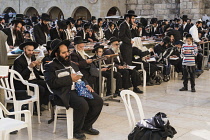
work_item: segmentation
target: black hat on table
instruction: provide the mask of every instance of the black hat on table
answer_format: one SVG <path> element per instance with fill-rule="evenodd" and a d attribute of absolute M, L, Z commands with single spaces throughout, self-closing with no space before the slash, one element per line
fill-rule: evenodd
<path fill-rule="evenodd" d="M 81 36 L 76 36 L 74 39 L 74 45 L 80 44 L 83 43 L 87 43 L 85 40 L 84 42 Z"/>
<path fill-rule="evenodd" d="M 42 13 L 41 17 L 39 18 L 45 21 L 51 21 L 51 20 L 50 16 L 46 13 Z"/>
<path fill-rule="evenodd" d="M 119 39 L 114 36 L 110 38 L 110 43 L 109 41 L 108 45 L 112 45 L 110 44 L 116 41 L 120 42 L 120 39 Z"/>
<path fill-rule="evenodd" d="M 55 54 L 57 50 L 58 50 L 61 45 L 66 45 L 68 48 L 71 42 L 68 40 L 63 40 L 63 41 L 58 39 L 54 39 L 50 44 L 51 48 L 53 49 L 51 55 L 52 58 L 56 57 Z"/>
<path fill-rule="evenodd" d="M 93 48 L 92 53 L 96 53 L 94 52 L 96 51 L 100 48 L 104 49 L 104 46 L 99 44 L 100 43 L 98 43 L 94 45 L 94 50 Z"/>
<path fill-rule="evenodd" d="M 123 16 L 125 17 L 132 16 L 136 17 L 138 16 L 134 13 L 136 12 L 132 10 L 128 10 L 128 12 Z"/>
<path fill-rule="evenodd" d="M 25 43 L 20 44 L 19 49 L 22 50 L 23 50 L 24 47 L 29 45 L 34 46 L 34 50 L 35 49 L 38 47 L 38 43 L 35 42 L 30 39 L 27 39 L 23 42 Z"/>

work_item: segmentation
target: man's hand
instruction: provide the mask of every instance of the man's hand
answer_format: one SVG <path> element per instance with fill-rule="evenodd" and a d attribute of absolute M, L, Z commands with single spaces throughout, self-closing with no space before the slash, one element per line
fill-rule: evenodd
<path fill-rule="evenodd" d="M 88 85 L 86 85 L 87 89 L 91 92 L 94 92 L 94 90 L 92 89 L 93 88 Z"/>
<path fill-rule="evenodd" d="M 94 41 L 90 38 L 87 39 L 91 42 L 92 42 Z"/>
<path fill-rule="evenodd" d="M 30 63 L 29 66 L 30 68 L 34 68 L 37 64 L 37 63 L 38 62 L 34 61 Z"/>
<path fill-rule="evenodd" d="M 89 64 L 93 62 L 93 60 L 92 59 L 88 59 L 85 61 Z"/>
<path fill-rule="evenodd" d="M 107 68 L 102 68 L 101 71 L 107 71 L 109 69 Z"/>
<path fill-rule="evenodd" d="M 205 41 L 200 41 L 199 44 L 203 44 L 204 42 Z"/>
<path fill-rule="evenodd" d="M 38 61 L 34 61 L 36 65 L 37 66 L 41 65 L 42 62 Z"/>
<path fill-rule="evenodd" d="M 133 42 L 135 41 L 131 40 L 131 44 L 135 43 Z"/>
<path fill-rule="evenodd" d="M 10 49 L 14 49 L 14 46 L 9 46 Z"/>
<path fill-rule="evenodd" d="M 124 69 L 124 66 L 118 66 L 118 69 Z"/>
<path fill-rule="evenodd" d="M 76 74 L 71 74 L 71 77 L 73 82 L 77 82 L 78 80 L 82 78 L 83 77 Z"/>

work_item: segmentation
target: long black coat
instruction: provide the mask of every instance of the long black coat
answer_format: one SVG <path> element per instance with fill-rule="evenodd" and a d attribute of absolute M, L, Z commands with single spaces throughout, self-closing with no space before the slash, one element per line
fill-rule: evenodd
<path fill-rule="evenodd" d="M 110 29 L 108 29 L 104 32 L 105 34 L 105 38 L 108 40 L 112 37 L 114 36 L 114 31 L 112 32 L 111 33 Z"/>
<path fill-rule="evenodd" d="M 23 53 L 22 55 L 21 55 L 15 59 L 14 64 L 14 70 L 15 70 L 20 73 L 20 74 L 23 78 L 25 80 L 29 80 L 31 72 L 28 67 L 28 64 L 26 59 Z M 14 84 L 14 85 L 16 89 L 20 89 L 20 87 L 25 86 L 21 83 L 23 82 L 17 81 L 15 79 Z M 33 71 L 37 79 L 41 79 L 39 75 L 41 74 L 34 66 Z M 31 61 L 35 61 L 37 59 L 33 56 L 32 55 Z"/>
<path fill-rule="evenodd" d="M 77 36 L 81 36 L 83 40 L 84 41 L 88 41 L 88 37 L 86 33 L 84 33 L 84 30 L 81 30 L 77 32 Z M 85 39 L 84 37 L 85 34 Z"/>
<path fill-rule="evenodd" d="M 120 53 L 119 54 L 120 62 L 117 58 L 116 56 L 113 60 L 114 64 L 115 62 L 115 67 L 122 66 L 125 64 L 122 57 Z M 104 53 L 104 55 L 109 55 L 114 54 L 114 51 L 111 49 L 107 49 Z M 109 58 L 104 62 L 107 64 L 111 64 L 111 58 Z"/>
<path fill-rule="evenodd" d="M 61 101 L 67 109 L 70 107 L 69 100 L 70 102 L 71 87 L 73 83 L 70 74 L 63 77 L 58 78 L 55 72 L 55 71 L 63 69 L 65 69 L 65 67 L 56 59 L 52 59 L 54 60 L 49 63 L 48 62 L 45 66 L 45 69 L 44 74 L 46 82 L 50 88 L 52 90 L 53 94 L 57 95 Z M 78 73 L 79 69 L 76 65 L 72 63 L 71 65 L 73 69 L 74 69 L 76 73 L 77 71 Z M 87 81 L 82 78 L 83 81 L 88 85 Z"/>
<path fill-rule="evenodd" d="M 67 39 L 66 32 L 63 31 L 61 36 L 60 34 L 59 36 L 59 34 L 56 28 L 52 28 L 51 30 L 50 28 L 50 36 L 51 40 L 57 39 L 66 40 Z"/>
<path fill-rule="evenodd" d="M 16 39 L 14 43 L 13 40 L 12 33 L 10 28 L 5 28 L 1 30 L 8 36 L 7 40 L 7 44 L 10 46 L 19 46 L 20 44 L 24 42 L 24 38 L 22 33 L 20 32 L 19 31 L 18 38 L 16 35 Z"/>
<path fill-rule="evenodd" d="M 40 23 L 39 23 L 35 25 L 33 31 L 35 39 L 36 42 L 41 45 L 44 44 L 46 44 L 46 37 L 44 31 L 43 31 Z"/>
<path fill-rule="evenodd" d="M 122 56 L 123 60 L 129 65 L 132 65 L 132 47 L 131 40 L 132 36 L 130 28 L 126 22 L 124 20 L 124 22 L 120 24 L 119 34 L 119 38 L 122 42 L 121 47 L 120 45 L 120 49 Z"/>

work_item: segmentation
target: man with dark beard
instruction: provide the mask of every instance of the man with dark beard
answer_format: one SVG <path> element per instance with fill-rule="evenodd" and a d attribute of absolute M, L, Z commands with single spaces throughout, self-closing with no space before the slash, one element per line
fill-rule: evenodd
<path fill-rule="evenodd" d="M 129 65 L 132 65 L 132 43 L 133 45 L 134 41 L 132 41 L 132 35 L 131 30 L 130 28 L 133 23 L 134 23 L 135 19 L 136 16 L 134 11 L 133 10 L 129 10 L 127 14 L 124 15 L 124 17 L 125 21 L 120 25 L 119 34 L 119 38 L 122 42 L 121 47 L 120 45 L 120 49 L 122 56 L 123 60 Z"/>
<path fill-rule="evenodd" d="M 21 44 L 19 47 L 20 49 L 24 51 L 24 53 L 15 59 L 14 64 L 14 70 L 15 70 L 22 76 L 25 81 L 26 79 L 29 83 L 33 83 L 38 85 L 39 87 L 39 93 L 40 105 L 48 105 L 49 97 L 50 92 L 49 92 L 45 82 L 40 76 L 41 72 L 39 67 L 40 67 L 41 62 L 37 61 L 35 57 L 33 52 L 38 46 L 39 45 L 35 42 L 30 41 L 32 40 L 26 40 L 26 42 Z M 26 90 L 27 88 L 26 86 L 22 84 L 22 82 L 15 80 L 14 83 L 15 89 L 18 90 Z M 31 90 L 33 90 L 32 88 Z M 22 98 L 24 98 L 23 96 Z"/>
<path fill-rule="evenodd" d="M 6 46 L 7 44 L 7 51 L 9 51 L 9 49 L 13 49 L 15 47 L 13 46 L 18 46 L 22 43 L 24 42 L 24 38 L 22 33 L 22 29 L 25 24 L 22 20 L 13 20 L 12 22 L 12 26 L 10 28 L 6 28 L 2 30 L 7 36 L 8 36 Z"/>
<path fill-rule="evenodd" d="M 51 40 L 58 39 L 62 40 L 66 40 L 67 38 L 67 36 L 65 30 L 67 29 L 67 25 L 65 20 L 61 21 L 59 20 L 57 23 L 57 27 L 55 28 L 50 29 L 50 36 Z"/>
<path fill-rule="evenodd" d="M 39 23 L 34 26 L 34 31 L 33 29 L 35 40 L 35 41 L 40 45 L 46 44 L 48 35 L 49 33 L 49 28 L 48 24 L 51 20 L 49 15 L 45 13 L 44 12 L 41 16 L 40 23 Z"/>
<path fill-rule="evenodd" d="M 103 101 L 94 91 L 85 79 L 85 78 L 80 75 L 76 75 L 79 70 L 78 66 L 70 61 L 70 54 L 68 48 L 69 44 L 70 46 L 70 41 L 66 40 L 63 41 L 56 39 L 51 44 L 52 47 L 55 46 L 51 54 L 52 57 L 54 57 L 53 61 L 45 65 L 45 70 L 44 75 L 47 83 L 53 92 L 54 98 L 54 103 L 58 105 L 62 105 L 66 107 L 67 109 L 71 106 L 74 110 L 73 116 L 74 126 L 74 138 L 82 140 L 86 139 L 85 135 L 83 134 L 85 133 L 93 135 L 98 135 L 99 131 L 95 129 L 92 128 L 93 123 L 97 120 L 98 116 L 99 116 L 103 106 Z M 93 99 L 90 99 L 86 97 L 82 97 L 78 95 L 74 85 L 76 85 L 78 81 L 84 81 L 87 88 L 91 93 L 93 95 Z"/>

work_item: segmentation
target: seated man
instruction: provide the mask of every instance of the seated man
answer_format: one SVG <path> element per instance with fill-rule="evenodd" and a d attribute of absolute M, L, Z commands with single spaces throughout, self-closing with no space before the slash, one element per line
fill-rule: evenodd
<path fill-rule="evenodd" d="M 38 44 L 29 40 L 25 41 L 27 42 L 21 44 L 18 48 L 24 51 L 24 53 L 15 59 L 14 64 L 14 70 L 15 70 L 20 73 L 24 80 L 26 80 L 30 83 L 33 83 L 38 85 L 39 87 L 39 91 L 40 105 L 45 104 L 43 105 L 48 105 L 49 100 L 49 96 L 50 92 L 49 92 L 45 82 L 40 76 L 41 75 L 40 66 L 41 62 L 37 61 L 36 60 L 35 56 L 33 51 L 38 47 Z M 15 89 L 18 90 L 25 90 L 28 88 L 19 81 L 15 80 L 14 83 Z"/>
<path fill-rule="evenodd" d="M 125 63 L 121 55 L 119 48 L 120 43 L 119 45 L 120 40 L 115 37 L 111 37 L 113 38 L 110 38 L 110 42 L 107 44 L 110 45 L 110 49 L 107 49 L 104 53 L 104 55 L 118 54 L 120 55 L 114 58 L 115 67 L 116 67 L 118 72 L 121 73 L 122 77 L 122 87 L 125 89 L 127 89 L 133 86 L 133 91 L 137 93 L 144 93 L 138 87 L 140 84 L 140 76 L 138 71 L 134 69 L 132 70 L 128 69 L 128 67 Z M 105 61 L 107 64 L 111 64 L 111 60 L 109 59 Z M 131 82 L 132 80 L 132 84 Z"/>
<path fill-rule="evenodd" d="M 106 96 L 112 95 L 111 94 L 111 71 L 109 67 L 102 67 L 101 72 L 103 77 L 107 78 L 107 91 Z M 122 81 L 121 74 L 118 72 L 114 72 L 114 77 L 116 80 L 116 90 L 114 96 L 115 97 L 119 96 L 118 95 L 120 96 L 120 91 L 118 90 L 122 89 Z M 101 58 L 103 56 L 103 52 L 104 46 L 99 44 L 97 44 L 93 47 L 95 48 L 91 51 L 96 54 L 91 58 L 96 59 Z M 99 66 L 99 61 L 97 61 L 93 62 L 93 63 L 98 70 Z M 105 61 L 103 60 L 102 59 L 102 64 L 100 65 L 106 65 Z"/>
<path fill-rule="evenodd" d="M 93 87 L 96 92 L 97 94 L 98 92 L 98 84 L 97 80 L 98 78 L 94 76 L 93 77 L 90 73 L 90 66 L 92 62 L 92 58 L 91 60 L 88 55 L 85 53 L 84 48 L 85 45 L 83 40 L 82 37 L 78 36 L 74 38 L 74 40 L 75 48 L 71 54 L 71 60 L 78 65 L 78 66 L 80 70 L 84 76 L 84 77 L 88 82 L 90 85 L 91 86 Z"/>
<path fill-rule="evenodd" d="M 79 70 L 78 66 L 71 62 L 70 57 L 71 59 L 70 54 L 67 46 L 71 45 L 70 44 L 70 41 L 66 40 L 63 41 L 59 40 L 54 40 L 51 45 L 55 46 L 51 54 L 51 56 L 55 59 L 49 63 L 45 65 L 45 70 L 44 75 L 47 83 L 53 92 L 54 94 L 54 103 L 59 105 L 63 104 L 67 109 L 71 106 L 74 110 L 74 114 L 73 112 L 74 118 L 74 136 L 76 139 L 85 140 L 85 135 L 81 132 L 83 132 L 94 135 L 98 135 L 99 131 L 92 128 L 93 123 L 97 120 L 98 116 L 99 116 L 103 106 L 103 100 L 98 96 L 87 82 L 82 76 L 76 74 Z M 77 92 L 75 89 L 75 85 L 77 81 L 82 81 L 79 79 L 82 79 L 86 84 L 87 89 L 90 91 L 93 96 L 93 99 L 85 98 L 87 97 L 78 96 Z"/>

